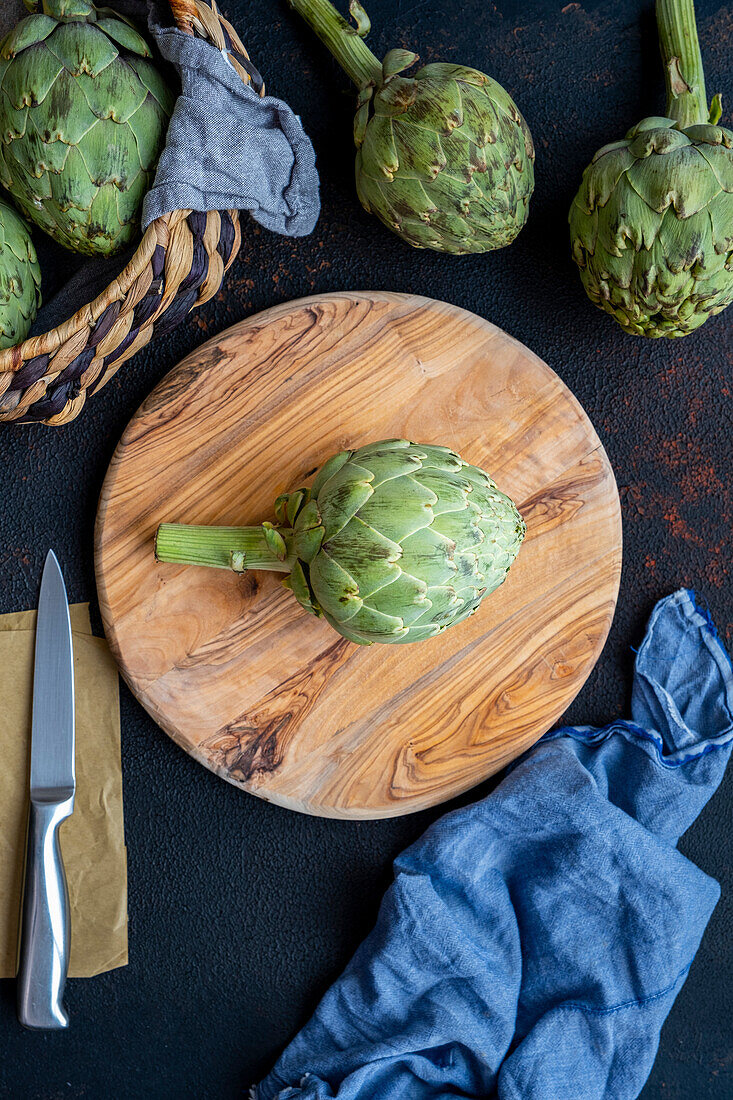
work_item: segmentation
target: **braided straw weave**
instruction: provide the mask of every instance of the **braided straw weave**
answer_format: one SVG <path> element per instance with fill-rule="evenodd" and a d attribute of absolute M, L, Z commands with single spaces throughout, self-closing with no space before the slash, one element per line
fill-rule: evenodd
<path fill-rule="evenodd" d="M 216 295 L 226 271 L 238 253 L 241 237 L 237 210 L 202 213 L 182 210 L 163 215 L 148 227 L 134 256 L 122 272 L 99 296 L 58 327 L 0 352 L 0 421 L 39 422 L 58 427 L 78 416 L 88 396 L 101 389 L 125 362 L 152 339 L 153 334 L 173 330 L 191 309 Z M 243 81 L 264 96 L 264 84 L 232 26 L 218 11 L 215 0 L 169 0 L 177 26 L 186 33 L 208 39 L 225 54 Z"/>

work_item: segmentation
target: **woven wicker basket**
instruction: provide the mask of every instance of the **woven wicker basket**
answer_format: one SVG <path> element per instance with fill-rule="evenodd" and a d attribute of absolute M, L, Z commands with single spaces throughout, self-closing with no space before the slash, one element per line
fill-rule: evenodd
<path fill-rule="evenodd" d="M 104 386 L 124 362 L 150 341 L 154 333 L 164 333 L 176 327 L 190 310 L 216 295 L 225 273 L 237 255 L 241 240 L 237 210 L 202 213 L 183 210 L 164 215 L 148 227 L 136 252 L 121 274 L 95 299 L 58 327 L 0 352 L 0 421 L 39 422 L 58 427 L 78 416 L 88 398 Z M 264 96 L 264 84 L 233 28 L 218 11 L 215 0 L 169 0 L 177 27 L 187 33 L 208 39 L 220 50 L 224 51 L 243 81 Z"/>

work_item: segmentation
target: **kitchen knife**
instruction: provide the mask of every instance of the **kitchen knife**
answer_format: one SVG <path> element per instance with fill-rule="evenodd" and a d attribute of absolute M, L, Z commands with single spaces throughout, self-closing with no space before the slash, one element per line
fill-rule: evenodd
<path fill-rule="evenodd" d="M 21 928 L 18 979 L 18 1020 L 31 1029 L 62 1029 L 69 1025 L 62 998 L 68 967 L 70 935 L 68 890 L 58 842 L 58 826 L 73 813 L 75 788 L 75 744 L 73 654 L 68 602 L 61 569 L 53 551 L 48 552 L 42 577 L 36 629 L 30 777 L 30 804 Z"/>

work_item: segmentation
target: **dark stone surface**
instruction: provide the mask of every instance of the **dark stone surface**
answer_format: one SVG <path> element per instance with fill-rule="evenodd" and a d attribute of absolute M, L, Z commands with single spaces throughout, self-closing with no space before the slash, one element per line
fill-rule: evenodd
<path fill-rule="evenodd" d="M 625 528 L 625 561 L 619 605 L 610 639 L 594 673 L 566 716 L 571 721 L 601 723 L 627 711 L 631 652 L 655 600 L 683 583 L 696 587 L 731 645 L 731 411 L 733 310 L 712 320 L 695 335 L 674 343 L 632 339 L 588 303 L 569 258 L 564 218 L 583 169 L 598 146 L 621 135 L 637 118 L 663 110 L 662 83 L 650 3 L 631 0 L 563 4 L 563 0 L 394 3 L 370 0 L 373 50 L 409 45 L 427 60 L 456 60 L 489 71 L 517 98 L 538 143 L 537 186 L 528 226 L 511 249 L 481 257 L 459 259 L 411 250 L 360 209 L 353 192 L 351 139 L 352 100 L 336 67 L 281 0 L 229 0 L 228 11 L 274 93 L 284 96 L 301 115 L 317 149 L 323 187 L 323 216 L 311 239 L 281 240 L 245 221 L 243 250 L 220 295 L 171 334 L 145 349 L 64 429 L 1 427 L 0 554 L 4 611 L 34 606 L 43 556 L 52 545 L 63 563 L 72 600 L 95 599 L 92 540 L 96 501 L 107 464 L 126 421 L 158 379 L 199 342 L 257 310 L 299 296 L 336 289 L 373 288 L 420 292 L 477 311 L 529 345 L 562 376 L 589 412 L 609 453 L 621 489 Z M 17 1098 L 227 1098 L 263 1074 L 371 926 L 390 873 L 390 862 L 441 810 L 385 822 L 344 823 L 302 817 L 245 795 L 205 771 L 173 745 L 123 689 L 123 761 L 129 865 L 130 966 L 91 980 L 70 981 L 66 998 L 73 1020 L 68 1034 L 24 1034 L 14 1018 L 14 983 L 0 982 L 0 1095 Z M 733 1096 L 731 944 L 733 940 L 733 879 L 730 852 L 733 775 L 680 843 L 684 852 L 723 885 L 723 894 L 690 975 L 665 1027 L 644 1100 L 703 1100 Z M 710 90 L 733 102 L 733 8 L 702 0 L 697 8 Z"/>

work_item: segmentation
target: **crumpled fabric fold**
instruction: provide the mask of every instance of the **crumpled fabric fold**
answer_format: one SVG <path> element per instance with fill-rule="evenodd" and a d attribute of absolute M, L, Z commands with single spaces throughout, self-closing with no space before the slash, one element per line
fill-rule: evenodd
<path fill-rule="evenodd" d="M 182 81 L 154 185 L 144 199 L 143 228 L 167 212 L 179 209 L 203 211 L 222 209 L 246 210 L 264 227 L 287 236 L 307 235 L 313 230 L 320 211 L 318 181 L 313 148 L 298 118 L 286 103 L 269 95 L 261 98 L 244 83 L 224 54 L 208 41 L 183 33 L 163 20 L 163 5 L 151 3 L 149 24 L 161 54 L 174 65 Z"/>
<path fill-rule="evenodd" d="M 257 1100 L 479 1100 L 631 1100 L 639 1095 L 653 1063 L 663 1023 L 685 979 L 719 895 L 718 884 L 679 852 L 675 845 L 719 785 L 733 745 L 733 670 L 710 620 L 689 591 L 683 589 L 656 605 L 635 663 L 631 721 L 617 721 L 604 728 L 568 727 L 551 732 L 515 763 L 497 788 L 483 801 L 445 815 L 395 861 L 395 880 L 383 901 L 375 928 L 254 1094 Z"/>

